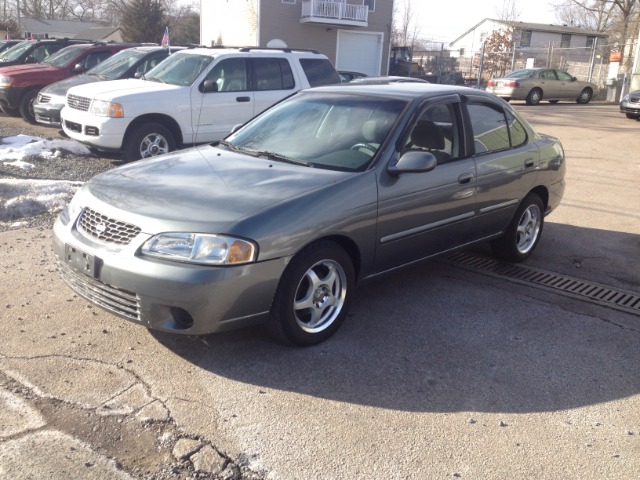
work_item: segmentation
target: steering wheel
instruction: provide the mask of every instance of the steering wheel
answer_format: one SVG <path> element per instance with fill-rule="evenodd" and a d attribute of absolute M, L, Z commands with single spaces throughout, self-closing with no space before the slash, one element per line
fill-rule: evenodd
<path fill-rule="evenodd" d="M 360 149 L 367 151 L 372 155 L 373 155 L 377 152 L 378 147 L 372 144 L 366 143 L 358 143 L 349 148 L 351 149 L 349 150 L 362 150 Z"/>

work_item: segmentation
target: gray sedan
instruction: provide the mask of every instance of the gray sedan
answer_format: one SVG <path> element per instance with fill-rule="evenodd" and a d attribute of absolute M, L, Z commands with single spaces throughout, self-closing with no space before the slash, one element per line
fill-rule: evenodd
<path fill-rule="evenodd" d="M 534 105 L 543 100 L 556 103 L 560 100 L 569 100 L 584 104 L 588 103 L 593 97 L 597 89 L 596 85 L 589 82 L 580 81 L 575 77 L 563 70 L 548 68 L 532 68 L 512 71 L 503 78 L 492 78 L 487 84 L 486 90 L 507 100 L 525 100 L 527 104 Z"/>
<path fill-rule="evenodd" d="M 422 84 L 328 86 L 300 92 L 267 110 L 222 141 L 134 163 L 103 173 L 85 184 L 57 220 L 54 227 L 54 248 L 64 280 L 80 295 L 115 314 L 149 328 L 184 334 L 203 334 L 264 322 L 279 339 L 299 346 L 324 341 L 337 330 L 346 317 L 357 284 L 403 266 L 476 243 L 490 241 L 495 253 L 506 260 L 523 261 L 532 254 L 542 234 L 544 217 L 559 205 L 565 188 L 565 162 L 563 148 L 557 139 L 536 133 L 508 104 L 485 92 L 462 87 Z"/>

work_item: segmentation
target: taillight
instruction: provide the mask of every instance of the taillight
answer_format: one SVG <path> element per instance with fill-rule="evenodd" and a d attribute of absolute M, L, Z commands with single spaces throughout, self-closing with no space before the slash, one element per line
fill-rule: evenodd
<path fill-rule="evenodd" d="M 516 81 L 506 81 L 504 84 L 504 86 L 511 88 L 515 88 L 519 87 L 519 83 Z"/>
<path fill-rule="evenodd" d="M 489 80 L 487 84 L 488 87 L 494 87 L 496 86 L 496 82 L 492 81 L 494 80 Z"/>

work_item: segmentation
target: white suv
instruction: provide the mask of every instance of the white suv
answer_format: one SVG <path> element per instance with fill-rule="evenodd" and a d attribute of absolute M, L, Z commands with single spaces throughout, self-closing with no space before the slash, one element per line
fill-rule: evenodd
<path fill-rule="evenodd" d="M 307 50 L 248 48 L 199 48 L 183 50 L 171 55 L 141 79 L 127 79 L 81 85 L 68 90 L 65 107 L 61 111 L 63 129 L 68 136 L 97 151 L 123 152 L 125 159 L 130 161 L 165 153 L 180 147 L 219 140 L 228 134 L 235 125 L 242 124 L 281 99 L 302 88 L 340 82 L 337 72 L 326 56 Z"/>

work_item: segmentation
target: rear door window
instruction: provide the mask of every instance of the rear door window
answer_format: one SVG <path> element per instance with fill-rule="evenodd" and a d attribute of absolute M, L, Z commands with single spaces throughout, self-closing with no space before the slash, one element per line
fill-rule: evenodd
<path fill-rule="evenodd" d="M 288 61 L 284 58 L 253 58 L 252 62 L 255 78 L 255 82 L 256 90 L 260 91 L 271 90 L 284 90 L 293 89 L 295 85 L 292 71 Z"/>

